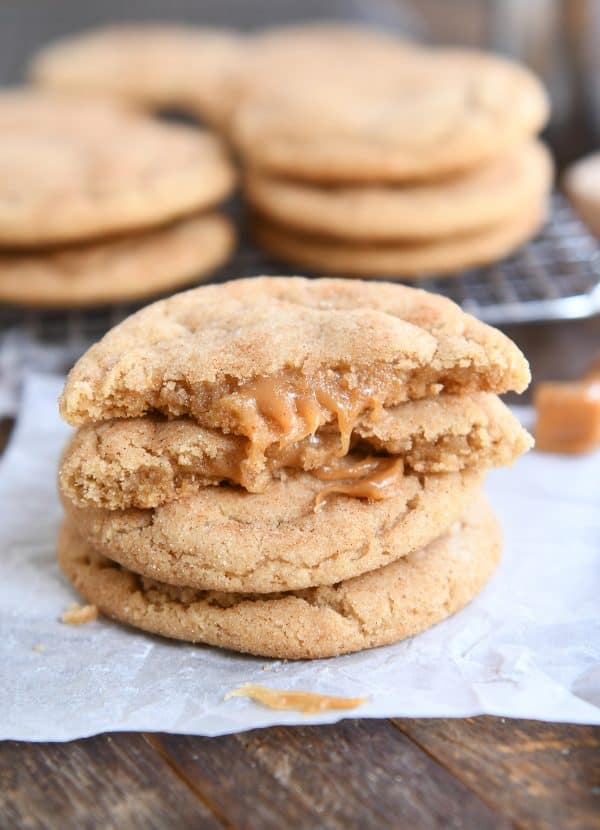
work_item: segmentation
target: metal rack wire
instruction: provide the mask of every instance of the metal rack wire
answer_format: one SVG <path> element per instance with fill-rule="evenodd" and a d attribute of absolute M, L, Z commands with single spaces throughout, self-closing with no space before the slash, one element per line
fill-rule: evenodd
<path fill-rule="evenodd" d="M 600 311 L 600 248 L 560 195 L 555 195 L 552 200 L 550 219 L 541 234 L 512 257 L 492 266 L 468 270 L 454 276 L 421 279 L 411 284 L 444 294 L 484 321 L 499 325 L 510 323 L 591 316 Z M 17 332 L 21 338 L 42 348 L 46 346 L 62 347 L 65 354 L 76 355 L 143 303 L 106 306 L 90 310 L 53 311 L 25 310 L 10 306 L 0 307 L 0 336 Z M 266 257 L 247 238 L 242 216 L 242 239 L 237 253 L 227 266 L 215 275 L 213 281 L 260 274 L 291 274 L 295 271 Z M 31 355 L 40 354 L 39 349 L 33 348 Z"/>

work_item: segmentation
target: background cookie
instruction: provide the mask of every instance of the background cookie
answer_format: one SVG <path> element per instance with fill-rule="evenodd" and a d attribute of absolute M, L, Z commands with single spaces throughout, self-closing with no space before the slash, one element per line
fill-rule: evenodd
<path fill-rule="evenodd" d="M 243 382 L 285 371 L 310 386 L 318 372 L 344 368 L 340 375 L 331 377 L 331 382 L 365 384 L 366 391 L 378 385 L 381 405 L 392 405 L 410 397 L 417 398 L 447 390 L 523 391 L 529 380 L 528 364 L 518 349 L 504 334 L 476 320 L 445 298 L 403 286 L 349 281 L 264 277 L 199 288 L 150 305 L 113 329 L 78 361 L 68 377 L 60 404 L 62 417 L 74 425 L 117 417 L 136 417 L 154 410 L 176 418 L 189 413 L 205 426 L 241 426 L 235 416 L 235 400 L 244 405 Z"/>
<path fill-rule="evenodd" d="M 474 167 L 513 147 L 542 128 L 548 116 L 548 100 L 540 83 L 529 70 L 500 57 L 457 49 L 400 49 L 393 60 L 312 62 L 301 73 L 275 72 L 242 95 L 230 122 L 230 135 L 247 162 L 274 174 L 321 181 L 400 181 L 435 177 Z"/>
<path fill-rule="evenodd" d="M 600 237 L 600 150 L 576 162 L 565 172 L 564 183 L 566 192 L 577 212 L 596 236 Z"/>
<path fill-rule="evenodd" d="M 549 153 L 540 142 L 530 141 L 479 167 L 456 176 L 420 185 L 389 185 L 325 186 L 271 177 L 256 169 L 247 170 L 244 181 L 245 194 L 250 204 L 259 212 L 277 223 L 292 229 L 352 241 L 398 240 L 423 238 L 426 243 L 434 237 L 465 233 L 510 221 L 520 206 L 544 197 L 551 187 L 552 165 Z"/>
<path fill-rule="evenodd" d="M 116 237 L 105 241 L 91 242 L 75 247 L 28 253 L 0 252 L 0 301 L 36 307 L 60 307 L 93 305 L 141 298 L 172 289 L 182 284 L 199 279 L 224 263 L 232 252 L 236 240 L 232 223 L 225 217 L 210 213 L 179 220 L 167 226 L 124 237 Z"/>
<path fill-rule="evenodd" d="M 395 57 L 401 49 L 416 49 L 421 48 L 409 40 L 405 40 L 398 32 L 372 26 L 364 22 L 353 22 L 349 20 L 325 20 L 298 22 L 271 26 L 252 32 L 248 39 L 248 46 L 246 58 L 251 81 L 255 80 L 251 75 L 258 65 L 271 75 L 298 61 L 308 63 L 314 60 L 347 61 L 352 55 L 376 60 L 386 58 L 388 54 Z"/>
<path fill-rule="evenodd" d="M 91 508 L 80 510 L 66 503 L 67 515 L 85 541 L 89 542 L 95 550 L 138 573 L 173 584 L 223 591 L 268 592 L 329 584 L 378 568 L 431 542 L 460 517 L 481 486 L 484 474 L 480 470 L 429 476 L 405 475 L 399 482 L 397 495 L 380 502 L 332 494 L 317 509 L 317 496 L 326 484 L 309 473 L 291 473 L 284 479 L 274 481 L 264 493 L 254 494 L 229 486 L 199 488 L 195 494 L 150 510 L 103 510 Z"/>
<path fill-rule="evenodd" d="M 463 269 L 487 264 L 507 256 L 527 241 L 541 228 L 547 213 L 546 200 L 540 200 L 498 224 L 471 233 L 414 242 L 356 243 L 293 231 L 260 217 L 254 217 L 253 234 L 256 242 L 280 261 L 321 274 L 336 274 L 340 276 L 406 278 L 450 274 Z"/>
<path fill-rule="evenodd" d="M 110 616 L 148 631 L 179 639 L 201 642 L 268 657 L 295 659 L 326 657 L 386 644 L 414 635 L 460 609 L 478 593 L 491 575 L 500 557 L 501 541 L 499 526 L 489 506 L 480 497 L 449 533 L 425 548 L 371 573 L 332 586 L 285 594 L 260 596 L 200 592 L 184 588 L 178 589 L 136 576 L 97 554 L 82 542 L 68 521 L 63 527 L 59 541 L 59 560 L 68 577 L 83 596 Z"/>
<path fill-rule="evenodd" d="M 46 47 L 31 64 L 30 75 L 33 81 L 44 86 L 60 90 L 111 95 L 129 102 L 154 109 L 180 108 L 197 114 L 210 123 L 219 122 L 232 73 L 237 73 L 243 52 L 244 38 L 231 30 L 157 23 L 139 23 L 108 26 L 61 40 Z"/>
<path fill-rule="evenodd" d="M 162 123 L 106 102 L 83 100 L 57 94 L 20 90 L 0 92 L 0 244 L 6 247 L 48 245 L 152 226 L 213 205 L 229 194 L 234 186 L 234 171 L 219 140 L 200 130 Z"/>
<path fill-rule="evenodd" d="M 379 66 L 394 65 L 399 55 L 405 50 L 413 50 L 421 47 L 393 32 L 361 23 L 338 20 L 322 20 L 272 26 L 252 32 L 248 36 L 243 60 L 240 65 L 241 72 L 235 78 L 235 93 L 230 100 L 236 105 L 246 95 L 271 84 L 280 85 L 311 73 L 311 79 L 324 72 L 325 68 L 339 75 L 343 73 L 343 68 L 353 61 Z"/>

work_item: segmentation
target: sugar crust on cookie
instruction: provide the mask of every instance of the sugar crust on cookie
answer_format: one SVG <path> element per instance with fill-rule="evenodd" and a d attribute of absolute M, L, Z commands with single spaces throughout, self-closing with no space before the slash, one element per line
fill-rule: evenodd
<path fill-rule="evenodd" d="M 273 481 L 264 493 L 252 494 L 231 486 L 199 488 L 191 495 L 152 509 L 106 510 L 86 507 L 82 510 L 65 501 L 66 513 L 81 535 L 94 549 L 130 569 L 169 583 L 215 590 L 268 592 L 333 583 L 379 567 L 428 544 L 459 518 L 481 487 L 484 477 L 482 469 L 426 476 L 411 474 L 404 476 L 395 496 L 378 502 L 334 494 L 319 506 L 316 499 L 324 484 L 310 473 L 291 472 L 284 478 Z"/>
<path fill-rule="evenodd" d="M 476 320 L 446 298 L 400 285 L 339 280 L 263 277 L 198 288 L 150 305 L 114 328 L 79 360 L 68 377 L 60 402 L 62 418 L 75 425 L 119 417 L 135 417 L 156 412 L 170 417 L 193 416 L 201 425 L 244 434 L 240 411 L 252 397 L 251 386 L 261 379 L 273 378 L 312 389 L 318 380 L 334 386 L 347 397 L 365 395 L 378 405 L 388 406 L 442 392 L 524 390 L 530 379 L 528 364 L 518 348 L 501 332 Z"/>
<path fill-rule="evenodd" d="M 450 531 L 426 547 L 377 570 L 331 586 L 267 595 L 202 592 L 187 588 L 176 588 L 135 575 L 96 553 L 82 541 L 68 521 L 62 527 L 59 542 L 59 562 L 78 591 L 108 616 L 150 632 L 177 639 L 209 644 L 252 654 L 283 659 L 303 659 L 327 657 L 388 644 L 417 634 L 461 609 L 481 590 L 494 571 L 501 554 L 501 533 L 496 518 L 485 500 L 480 496 Z"/>
<path fill-rule="evenodd" d="M 235 230 L 229 219 L 216 213 L 206 213 L 181 219 L 169 225 L 135 234 L 50 251 L 0 252 L 0 301 L 35 307 L 79 307 L 144 298 L 201 279 L 226 262 L 235 245 Z"/>
<path fill-rule="evenodd" d="M 202 130 L 158 121 L 112 102 L 44 91 L 13 89 L 0 92 L 0 132 L 2 136 L 2 154 L 0 158 L 0 243 L 6 247 L 32 247 L 53 245 L 155 226 L 195 211 L 211 207 L 226 197 L 234 188 L 235 172 L 224 146 L 218 138 Z"/>

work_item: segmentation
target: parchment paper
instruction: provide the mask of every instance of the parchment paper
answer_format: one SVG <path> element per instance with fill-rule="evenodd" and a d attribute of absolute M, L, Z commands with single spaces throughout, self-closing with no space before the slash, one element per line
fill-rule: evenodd
<path fill-rule="evenodd" d="M 471 716 L 481 714 L 600 724 L 600 454 L 574 459 L 531 452 L 513 468 L 490 473 L 486 489 L 504 525 L 506 549 L 502 564 L 483 594 L 458 615 L 410 641 L 358 654 L 314 662 L 284 662 L 244 657 L 216 649 L 172 642 L 129 629 L 104 618 L 78 628 L 59 623 L 60 613 L 77 597 L 59 571 L 54 558 L 54 541 L 61 513 L 55 487 L 57 460 L 69 430 L 57 416 L 56 403 L 63 378 L 30 374 L 24 385 L 18 422 L 0 468 L 0 739 L 69 740 L 105 731 L 138 730 L 214 735 L 276 724 L 332 722 L 343 717 L 415 716 L 424 717 Z M 249 681 L 275 687 L 368 697 L 368 702 L 356 710 L 307 717 L 293 712 L 274 712 L 243 698 L 223 700 L 225 692 Z"/>

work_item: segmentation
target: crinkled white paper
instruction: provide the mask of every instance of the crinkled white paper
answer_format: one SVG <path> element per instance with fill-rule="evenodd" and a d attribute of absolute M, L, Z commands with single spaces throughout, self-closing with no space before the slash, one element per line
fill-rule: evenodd
<path fill-rule="evenodd" d="M 213 648 L 183 644 L 151 636 L 103 619 L 78 627 L 59 623 L 60 612 L 77 598 L 55 564 L 54 542 L 61 511 L 55 489 L 57 459 L 69 429 L 59 421 L 55 404 L 63 379 L 31 375 L 25 383 L 19 420 L 8 449 L 0 462 L 0 738 L 35 740 L 67 740 L 111 730 L 143 730 L 214 735 L 282 723 L 323 723 L 349 716 L 468 716 L 483 714 L 600 724 L 600 454 L 577 459 L 530 453 L 513 468 L 490 473 L 487 489 L 504 526 L 506 547 L 503 562 L 487 588 L 467 609 L 422 635 L 398 645 L 328 660 L 286 663 L 237 655 Z M 274 712 L 241 697 L 224 701 L 225 692 L 249 681 L 280 688 L 369 697 L 360 710 L 307 717 L 293 712 Z"/>

